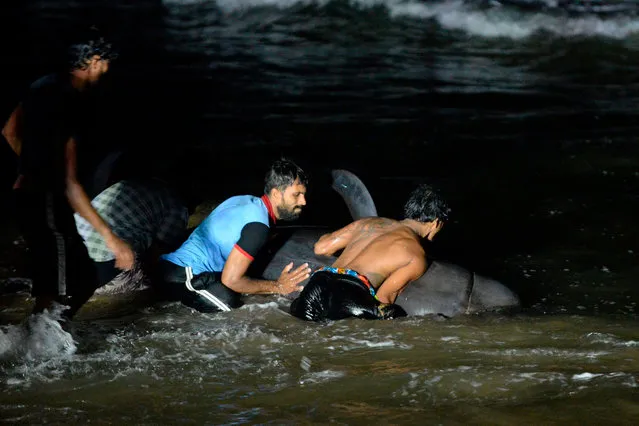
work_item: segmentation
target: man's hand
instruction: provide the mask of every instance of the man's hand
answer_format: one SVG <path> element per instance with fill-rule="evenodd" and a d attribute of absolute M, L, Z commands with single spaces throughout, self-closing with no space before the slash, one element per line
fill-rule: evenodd
<path fill-rule="evenodd" d="M 127 271 L 132 269 L 135 261 L 135 255 L 129 244 L 114 235 L 113 237 L 106 241 L 108 247 L 113 253 L 115 257 L 115 266 L 122 270 Z"/>
<path fill-rule="evenodd" d="M 301 291 L 304 287 L 297 285 L 309 277 L 311 270 L 306 263 L 296 268 L 295 270 L 291 271 L 293 267 L 293 262 L 291 262 L 284 267 L 280 276 L 276 281 L 278 292 L 284 295 L 297 291 Z"/>

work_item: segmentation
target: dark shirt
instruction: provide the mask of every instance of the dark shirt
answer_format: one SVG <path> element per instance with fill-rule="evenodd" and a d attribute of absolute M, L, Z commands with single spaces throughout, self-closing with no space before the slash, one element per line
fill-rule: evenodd
<path fill-rule="evenodd" d="M 26 187 L 48 190 L 60 191 L 64 190 L 66 172 L 65 149 L 67 141 L 77 135 L 80 110 L 80 94 L 71 84 L 70 76 L 66 75 L 51 74 L 41 78 L 31 85 L 22 103 L 23 113 L 23 140 L 19 166 L 19 172 L 24 175 Z"/>

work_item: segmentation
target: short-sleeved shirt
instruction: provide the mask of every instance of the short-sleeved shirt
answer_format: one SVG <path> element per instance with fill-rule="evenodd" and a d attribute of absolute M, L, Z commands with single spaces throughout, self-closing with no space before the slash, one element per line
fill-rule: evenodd
<path fill-rule="evenodd" d="M 25 181 L 32 186 L 43 189 L 63 189 L 66 174 L 65 163 L 65 150 L 66 142 L 72 137 L 77 137 L 79 126 L 81 110 L 80 106 L 81 96 L 78 90 L 74 89 L 69 76 L 61 74 L 52 74 L 43 77 L 33 83 L 22 101 L 23 118 L 22 137 L 23 141 L 19 164 L 19 172 L 25 176 Z"/>
<path fill-rule="evenodd" d="M 232 249 L 235 248 L 252 260 L 267 241 L 271 224 L 275 224 L 275 217 L 268 196 L 257 197 L 250 195 L 241 195 L 232 197 L 226 200 L 213 210 L 209 215 L 192 233 L 179 249 L 172 253 L 160 257 L 182 267 L 190 266 L 195 275 L 205 272 L 221 272 Z"/>
<path fill-rule="evenodd" d="M 96 210 L 117 236 L 130 244 L 135 252 L 140 254 L 149 248 L 155 239 L 169 245 L 177 246 L 185 236 L 188 220 L 188 210 L 170 190 L 158 183 L 129 180 L 124 180 L 112 185 L 97 195 L 91 202 Z M 102 237 L 86 220 L 76 213 L 75 218 L 78 233 L 82 236 L 91 258 L 97 262 L 111 261 L 115 258 Z"/>

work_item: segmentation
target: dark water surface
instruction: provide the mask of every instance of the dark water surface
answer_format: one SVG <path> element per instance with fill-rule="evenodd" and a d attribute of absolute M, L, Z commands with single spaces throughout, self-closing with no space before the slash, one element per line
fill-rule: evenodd
<path fill-rule="evenodd" d="M 346 168 L 358 174 L 370 189 L 381 215 L 399 216 L 404 199 L 418 181 L 439 184 L 453 209 L 453 219 L 437 237 L 432 254 L 503 281 L 522 297 L 523 311 L 515 315 L 485 315 L 451 319 L 415 318 L 386 322 L 346 321 L 325 325 L 301 323 L 282 312 L 287 301 L 262 298 L 231 314 L 203 315 L 177 305 L 149 306 L 144 295 L 96 299 L 79 315 L 73 340 L 44 317 L 28 339 L 15 324 L 29 312 L 25 293 L 14 293 L 28 275 L 21 263 L 22 248 L 7 210 L 3 208 L 0 317 L 0 417 L 14 423 L 246 424 L 265 423 L 515 424 L 634 424 L 639 416 L 639 262 L 639 151 L 636 107 L 639 103 L 639 20 L 634 2 L 489 1 L 402 1 L 190 0 L 144 1 L 107 0 L 66 2 L 26 1 L 4 14 L 17 28 L 4 53 L 1 111 L 7 117 L 28 83 L 50 69 L 61 46 L 80 28 L 96 23 L 120 45 L 121 57 L 95 99 L 98 112 L 90 132 L 96 159 L 111 149 L 128 149 L 143 168 L 177 163 L 175 178 L 204 200 L 242 193 L 259 193 L 264 169 L 278 155 L 290 155 L 312 174 L 308 208 L 301 223 L 337 226 L 348 220 L 346 207 L 327 187 L 329 169 Z M 7 200 L 15 163 L 6 145 L 1 147 L 2 183 Z"/>

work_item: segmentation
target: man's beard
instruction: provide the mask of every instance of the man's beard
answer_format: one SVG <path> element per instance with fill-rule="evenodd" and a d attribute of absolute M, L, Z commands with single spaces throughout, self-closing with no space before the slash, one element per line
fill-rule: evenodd
<path fill-rule="evenodd" d="M 290 221 L 298 219 L 302 211 L 301 206 L 295 206 L 289 210 L 286 206 L 278 206 L 277 209 L 279 219 L 285 221 Z"/>

